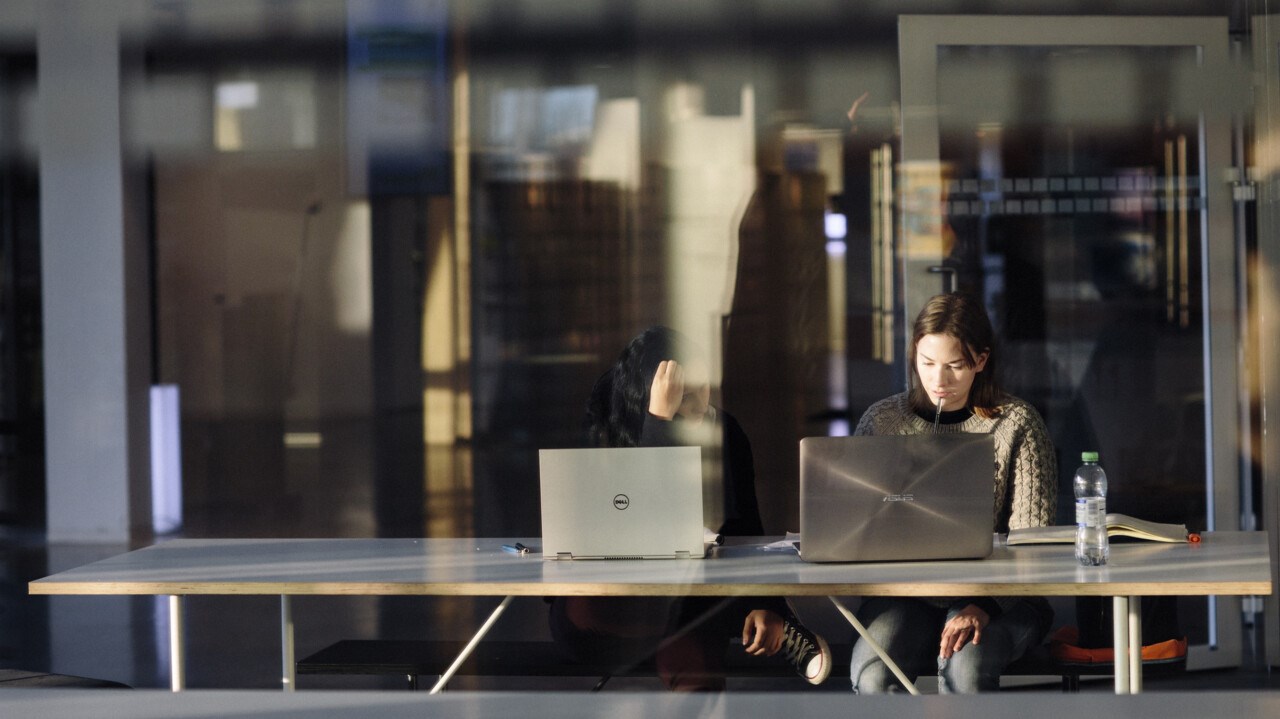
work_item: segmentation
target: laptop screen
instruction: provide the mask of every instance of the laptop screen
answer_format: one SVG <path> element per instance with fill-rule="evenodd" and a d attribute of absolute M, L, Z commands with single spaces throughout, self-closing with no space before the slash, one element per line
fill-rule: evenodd
<path fill-rule="evenodd" d="M 990 434 L 953 433 L 936 435 L 817 437 L 800 440 L 801 468 L 801 557 L 808 561 L 899 561 L 988 557 L 993 547 L 994 440 Z"/>
<path fill-rule="evenodd" d="M 673 558 L 705 556 L 701 449 L 697 447 L 649 447 L 645 448 L 550 449 L 539 450 L 543 554 L 544 558 Z"/>

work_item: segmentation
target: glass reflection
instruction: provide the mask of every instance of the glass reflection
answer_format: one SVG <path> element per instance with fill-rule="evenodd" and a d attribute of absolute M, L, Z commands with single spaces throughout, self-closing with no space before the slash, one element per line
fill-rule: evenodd
<path fill-rule="evenodd" d="M 940 277 L 983 292 L 1008 344 L 1011 391 L 1035 402 L 1051 425 L 1067 477 L 1081 449 L 1098 449 L 1115 480 L 1114 509 L 1203 528 L 1211 511 L 1205 481 L 1206 447 L 1205 366 L 1237 359 L 1204 344 L 1205 200 L 1223 188 L 1205 172 L 1195 49 L 946 47 L 938 54 L 941 171 L 902 164 L 897 7 L 763 2 L 746 9 L 716 3 L 151 0 L 121 3 L 120 40 L 127 74 L 122 129 L 149 188 L 137 211 L 154 247 L 154 296 L 154 380 L 181 387 L 185 532 L 194 536 L 537 535 L 536 448 L 577 445 L 586 393 L 621 345 L 640 328 L 659 323 L 680 327 L 713 353 L 713 400 L 734 412 L 751 435 L 768 531 L 796 530 L 797 438 L 845 432 L 867 402 L 898 389 L 901 355 L 895 327 L 914 282 L 901 271 L 923 235 L 939 237 Z M 36 3 L 11 0 L 0 15 L 0 234 L 4 435 L 0 510 L 6 521 L 41 525 L 40 448 L 39 211 Z M 1236 129 L 1240 190 L 1259 180 L 1257 203 L 1241 202 L 1240 303 L 1255 311 L 1257 343 L 1238 348 L 1256 367 L 1240 403 L 1261 423 L 1269 361 L 1266 311 L 1275 265 L 1270 110 L 1261 106 Z M 1232 67 L 1229 85 L 1259 77 L 1258 97 L 1275 96 L 1275 48 L 1258 41 L 1259 61 Z M 899 225 L 903 207 L 938 203 L 937 226 Z M 991 12 L 986 3 L 922 3 L 920 12 Z M 1261 483 L 1246 488 L 1245 524 L 1266 501 Z M 1222 15 L 1220 3 L 1179 4 L 1178 14 Z M 1234 11 L 1231 37 L 1252 39 L 1254 30 Z M 1162 8 L 1089 8 L 1088 13 L 1162 13 Z M 1154 33 L 1175 24 L 1151 16 Z"/>

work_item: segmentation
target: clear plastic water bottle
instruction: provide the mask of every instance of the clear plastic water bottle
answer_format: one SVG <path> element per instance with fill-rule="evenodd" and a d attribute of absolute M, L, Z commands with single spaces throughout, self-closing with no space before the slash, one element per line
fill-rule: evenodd
<path fill-rule="evenodd" d="M 1082 465 L 1076 470 L 1073 483 L 1076 502 L 1076 527 L 1075 556 L 1083 566 L 1097 566 L 1106 564 L 1109 556 L 1109 544 L 1106 526 L 1106 504 L 1107 482 L 1106 474 L 1099 464 L 1097 452 L 1082 452 Z"/>

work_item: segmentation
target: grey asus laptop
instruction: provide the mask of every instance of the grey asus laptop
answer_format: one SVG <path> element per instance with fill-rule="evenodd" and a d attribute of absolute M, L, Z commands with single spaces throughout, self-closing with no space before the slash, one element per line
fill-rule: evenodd
<path fill-rule="evenodd" d="M 803 438 L 800 443 L 800 556 L 811 562 L 899 561 L 985 558 L 993 548 L 994 439 L 990 434 L 958 433 L 937 435 L 824 437 Z"/>
<path fill-rule="evenodd" d="M 539 450 L 543 557 L 550 559 L 628 559 L 701 558 L 705 556 L 701 449 L 697 447 L 657 447 L 649 448 L 547 449 Z"/>

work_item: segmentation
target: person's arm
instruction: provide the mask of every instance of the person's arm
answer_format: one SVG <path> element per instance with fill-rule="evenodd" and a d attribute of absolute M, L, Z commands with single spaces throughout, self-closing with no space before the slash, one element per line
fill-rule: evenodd
<path fill-rule="evenodd" d="M 764 609 L 757 609 L 748 613 L 744 621 L 742 633 L 742 641 L 744 652 L 756 656 L 771 656 L 779 651 L 782 645 L 785 627 L 783 617 L 775 612 Z"/>
<path fill-rule="evenodd" d="M 685 388 L 683 368 L 674 360 L 665 360 L 659 363 L 650 387 L 650 397 L 647 409 L 649 414 L 664 420 L 673 420 L 683 401 Z"/>
<path fill-rule="evenodd" d="M 650 387 L 650 397 L 641 433 L 640 446 L 656 447 L 667 446 L 678 446 L 682 445 L 677 436 L 673 421 L 683 399 L 684 391 L 683 370 L 675 360 L 665 360 L 659 364 Z"/>
<path fill-rule="evenodd" d="M 670 420 L 664 420 L 649 413 L 645 418 L 638 447 L 661 447 L 682 446 L 683 444 L 678 438 L 674 422 Z"/>
<path fill-rule="evenodd" d="M 958 612 L 950 617 L 945 624 L 941 633 L 939 648 L 939 658 L 948 659 L 955 653 L 959 651 L 970 642 L 976 645 L 981 644 L 982 632 L 990 622 L 992 618 L 985 610 L 976 604 L 968 604 Z"/>
<path fill-rule="evenodd" d="M 719 414 L 723 429 L 724 503 L 725 518 L 719 532 L 727 536 L 760 536 L 765 533 L 759 507 L 755 484 L 754 462 L 749 439 L 737 420 L 722 410 Z"/>
<path fill-rule="evenodd" d="M 1029 405 L 1021 405 L 1017 415 L 1008 419 L 1019 421 L 1020 425 L 1011 454 L 1010 479 L 1013 485 L 1009 517 L 1008 528 L 1021 528 L 1052 525 L 1055 521 L 1057 494 L 1057 458 L 1051 439 L 1040 415 Z"/>

